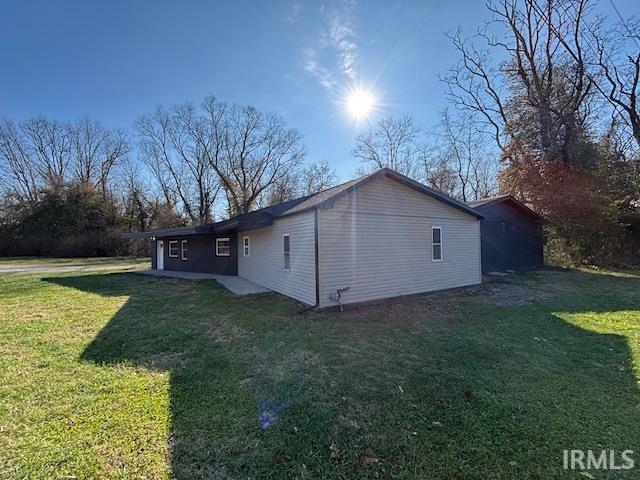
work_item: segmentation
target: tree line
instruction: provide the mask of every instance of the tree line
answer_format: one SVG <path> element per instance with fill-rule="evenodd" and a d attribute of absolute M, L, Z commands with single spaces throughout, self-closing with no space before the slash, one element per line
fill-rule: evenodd
<path fill-rule="evenodd" d="M 437 125 L 425 131 L 410 117 L 382 118 L 356 138 L 352 154 L 360 163 L 359 174 L 387 166 L 465 202 L 501 193 L 512 194 L 546 217 L 547 250 L 553 263 L 640 263 L 640 24 L 637 19 L 610 21 L 599 14 L 597 0 L 497 0 L 486 2 L 487 21 L 469 36 L 460 29 L 446 34 L 459 57 L 455 64 L 440 76 L 449 102 Z M 337 176 L 326 161 L 306 163 L 302 134 L 276 115 L 209 97 L 199 103 L 160 107 L 140 117 L 130 131 L 108 128 L 89 118 L 69 123 L 37 117 L 20 123 L 5 120 L 0 127 L 0 254 L 96 255 L 134 253 L 145 245 L 121 242 L 118 232 L 207 223 L 334 186 Z"/>
<path fill-rule="evenodd" d="M 252 107 L 226 103 L 209 96 L 198 105 L 187 103 L 169 108 L 160 107 L 137 119 L 132 132 L 108 128 L 89 117 L 69 123 L 43 118 L 34 118 L 18 123 L 6 120 L 0 126 L 0 165 L 2 194 L 0 208 L 0 254 L 103 255 L 139 253 L 146 245 L 121 241 L 121 231 L 143 231 L 154 228 L 204 224 L 249 211 L 294 197 L 312 194 L 335 184 L 336 176 L 326 160 L 303 164 L 305 152 L 301 134 L 275 115 L 261 112 Z"/>

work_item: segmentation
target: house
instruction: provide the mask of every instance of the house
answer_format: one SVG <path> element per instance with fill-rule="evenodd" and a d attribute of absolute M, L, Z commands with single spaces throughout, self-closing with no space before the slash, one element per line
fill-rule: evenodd
<path fill-rule="evenodd" d="M 542 226 L 545 220 L 541 216 L 511 195 L 502 195 L 469 202 L 467 203 L 485 217 L 481 220 L 481 230 L 482 270 L 485 274 L 491 272 L 528 267 L 539 266 L 543 264 L 543 239 Z"/>
<path fill-rule="evenodd" d="M 150 237 L 153 245 L 152 266 L 156 269 L 163 269 L 236 275 L 312 306 L 327 307 L 478 284 L 481 280 L 480 213 L 467 205 L 396 172 L 386 168 L 313 195 L 285 202 L 215 223 L 194 227 L 157 230 L 128 234 L 129 237 Z"/>

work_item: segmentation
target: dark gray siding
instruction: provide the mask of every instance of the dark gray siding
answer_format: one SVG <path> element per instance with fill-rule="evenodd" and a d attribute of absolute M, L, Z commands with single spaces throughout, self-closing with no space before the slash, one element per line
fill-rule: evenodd
<path fill-rule="evenodd" d="M 507 201 L 485 205 L 477 208 L 485 217 L 481 222 L 481 234 L 482 268 L 483 273 L 543 265 L 543 236 L 541 223 L 537 222 Z M 501 222 L 506 222 L 506 231 L 501 231 Z"/>
<path fill-rule="evenodd" d="M 164 270 L 185 271 L 203 273 L 209 273 L 229 275 L 237 275 L 237 234 L 230 234 L 228 235 L 196 235 L 169 237 L 164 237 L 161 239 L 165 242 L 164 249 Z M 229 238 L 231 243 L 231 252 L 230 256 L 216 256 L 215 241 L 216 238 Z M 169 241 L 178 240 L 178 257 L 169 257 Z M 181 260 L 181 240 L 186 240 L 188 249 L 187 260 Z M 156 268 L 155 263 L 153 268 Z"/>

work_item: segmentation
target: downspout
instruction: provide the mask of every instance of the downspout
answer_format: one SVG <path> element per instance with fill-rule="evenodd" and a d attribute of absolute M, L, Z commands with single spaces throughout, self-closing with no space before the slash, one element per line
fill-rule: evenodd
<path fill-rule="evenodd" d="M 315 261 L 315 305 L 309 307 L 296 313 L 298 314 L 302 314 L 315 309 L 319 307 L 320 300 L 319 271 L 319 219 L 318 206 L 314 210 L 314 239 Z"/>

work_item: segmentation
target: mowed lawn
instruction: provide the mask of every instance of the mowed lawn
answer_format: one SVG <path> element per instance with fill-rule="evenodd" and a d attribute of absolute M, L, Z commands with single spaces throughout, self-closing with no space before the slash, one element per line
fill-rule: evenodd
<path fill-rule="evenodd" d="M 420 296 L 338 313 L 298 314 L 301 305 L 275 294 L 236 298 L 212 281 L 194 282 L 110 271 L 0 276 L 0 478 L 219 479 L 271 478 L 362 479 L 465 479 L 588 478 L 562 470 L 563 449 L 640 449 L 640 276 L 630 274 L 544 271 L 507 277 L 506 282 L 453 293 Z M 594 478 L 639 478 L 639 465 L 634 471 L 590 472 Z"/>

